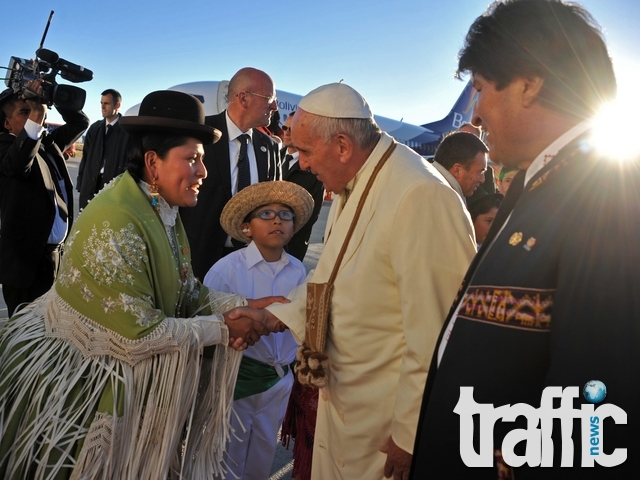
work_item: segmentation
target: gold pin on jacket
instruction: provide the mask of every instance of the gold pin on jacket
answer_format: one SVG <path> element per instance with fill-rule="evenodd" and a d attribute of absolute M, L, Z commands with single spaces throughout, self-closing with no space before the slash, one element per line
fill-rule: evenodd
<path fill-rule="evenodd" d="M 517 246 L 522 240 L 523 236 L 522 232 L 516 232 L 510 237 L 509 242 L 509 244 L 513 246 Z"/>

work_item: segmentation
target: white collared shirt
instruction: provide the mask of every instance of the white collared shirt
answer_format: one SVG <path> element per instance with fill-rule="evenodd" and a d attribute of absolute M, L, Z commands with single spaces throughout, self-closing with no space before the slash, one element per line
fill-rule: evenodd
<path fill-rule="evenodd" d="M 297 151 L 290 153 L 287 151 L 286 155 L 290 155 L 293 157 L 290 159 L 289 160 L 287 168 L 290 169 L 298 162 L 299 158 L 299 152 Z"/>
<path fill-rule="evenodd" d="M 530 165 L 526 172 L 524 185 L 526 186 L 534 175 L 538 172 L 563 148 L 576 138 L 592 127 L 592 121 L 583 121 L 570 129 L 554 141 L 540 153 Z"/>
<path fill-rule="evenodd" d="M 225 256 L 213 265 L 205 277 L 203 284 L 212 289 L 223 292 L 244 295 L 248 298 L 261 298 L 266 296 L 277 295 L 287 296 L 296 287 L 304 283 L 306 276 L 306 270 L 302 262 L 283 251 L 279 261 L 272 263 L 266 262 L 255 244 L 251 242 L 248 246 Z M 244 354 L 249 357 L 275 367 L 277 369 L 290 364 L 295 358 L 295 353 L 298 346 L 289 330 L 263 337 L 253 346 L 248 348 Z"/>
<path fill-rule="evenodd" d="M 55 195 L 53 198 L 55 206 L 55 216 L 51 231 L 47 240 L 47 244 L 56 245 L 62 243 L 66 237 L 68 230 L 68 221 L 63 220 L 60 214 Z M 24 129 L 28 137 L 34 140 L 40 139 L 46 130 L 45 127 L 27 118 Z M 66 186 L 62 175 L 58 170 L 57 177 L 61 179 L 59 184 L 63 199 L 66 203 L 68 205 Z M 56 182 L 56 176 L 53 172 L 49 172 L 53 181 Z M 51 157 L 50 159 L 56 169 L 55 162 Z M 44 155 L 49 155 L 46 151 Z"/>
<path fill-rule="evenodd" d="M 105 118 L 105 129 L 104 133 L 106 134 L 108 130 L 107 129 L 108 126 L 112 126 L 113 127 L 118 121 L 120 117 L 121 116 L 117 115 L 113 122 L 108 122 Z"/>

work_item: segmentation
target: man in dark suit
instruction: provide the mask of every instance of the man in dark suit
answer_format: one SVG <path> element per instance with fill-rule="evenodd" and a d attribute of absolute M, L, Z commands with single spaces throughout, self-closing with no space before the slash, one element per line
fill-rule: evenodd
<path fill-rule="evenodd" d="M 282 128 L 282 139 L 285 146 L 281 151 L 282 165 L 282 176 L 283 180 L 289 181 L 297 184 L 303 187 L 312 195 L 314 202 L 314 208 L 311 216 L 308 221 L 292 238 L 286 248 L 288 253 L 302 261 L 306 253 L 313 226 L 317 220 L 323 203 L 324 191 L 324 187 L 322 182 L 318 180 L 316 176 L 305 168 L 300 167 L 298 150 L 293 145 L 291 137 L 291 125 L 295 110 L 287 118 Z"/>
<path fill-rule="evenodd" d="M 637 409 L 640 396 L 640 248 L 640 158 L 626 158 L 611 148 L 628 137 L 608 133 L 605 148 L 596 141 L 598 130 L 592 121 L 604 103 L 616 97 L 616 82 L 613 66 L 599 26 L 581 5 L 557 0 L 514 0 L 494 2 L 471 26 L 459 56 L 458 73 L 470 72 L 478 94 L 471 122 L 486 131 L 492 161 L 518 170 L 484 242 L 471 264 L 441 332 L 430 367 L 416 437 L 411 478 L 536 479 L 576 479 L 635 478 L 640 468 L 640 416 Z M 606 404 L 589 396 L 594 379 L 606 385 Z"/>
<path fill-rule="evenodd" d="M 92 124 L 86 134 L 83 149 L 83 155 L 79 166 L 76 189 L 80 193 L 79 200 L 79 208 L 83 209 L 92 198 L 109 182 L 125 170 L 127 149 L 129 136 L 120 126 L 119 120 L 122 115 L 119 112 L 122 100 L 121 94 L 113 89 L 107 89 L 101 93 L 101 111 L 103 119 Z"/>
<path fill-rule="evenodd" d="M 0 218 L 0 281 L 10 316 L 21 303 L 30 302 L 48 291 L 56 277 L 61 253 L 61 246 L 70 230 L 73 217 L 73 202 L 72 185 L 62 152 L 74 142 L 89 125 L 89 121 L 82 111 L 73 111 L 57 108 L 66 123 L 48 135 L 43 126 L 47 107 L 35 98 L 24 100 L 8 90 L 2 93 L 0 104 Z M 42 93 L 41 80 L 35 80 L 28 83 L 27 87 L 38 95 Z"/>
<path fill-rule="evenodd" d="M 216 144 L 205 146 L 205 164 L 208 175 L 200 189 L 198 202 L 195 207 L 180 209 L 180 214 L 185 227 L 191 248 L 192 265 L 196 277 L 203 279 L 210 268 L 219 258 L 245 245 L 234 244 L 220 225 L 220 215 L 227 201 L 242 188 L 254 183 L 281 179 L 279 146 L 272 138 L 256 129 L 256 127 L 269 125 L 273 112 L 277 110 L 277 106 L 274 81 L 263 71 L 248 67 L 240 70 L 231 78 L 228 88 L 228 108 L 220 114 L 206 117 L 204 123 L 221 131 L 223 136 Z"/>

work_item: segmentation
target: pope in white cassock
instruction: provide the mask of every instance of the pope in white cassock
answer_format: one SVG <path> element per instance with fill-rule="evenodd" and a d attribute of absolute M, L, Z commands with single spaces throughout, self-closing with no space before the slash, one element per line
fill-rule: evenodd
<path fill-rule="evenodd" d="M 422 396 L 433 349 L 450 305 L 475 251 L 475 237 L 470 218 L 459 196 L 430 164 L 408 147 L 395 143 L 393 138 L 381 132 L 365 99 L 348 85 L 337 83 L 319 87 L 301 100 L 292 124 L 292 137 L 302 168 L 310 169 L 327 188 L 338 195 L 333 201 L 325 234 L 326 243 L 316 269 L 307 280 L 314 283 L 327 283 L 352 221 L 356 223 L 335 279 L 324 353 L 328 356 L 327 384 L 320 393 L 313 457 L 312 478 L 316 480 L 395 477 L 399 479 L 408 476 Z M 305 341 L 307 287 L 304 283 L 290 294 L 291 304 L 273 304 L 266 310 L 238 309 L 236 315 L 246 315 L 269 323 L 281 321 L 289 327 L 300 344 Z M 390 155 L 375 178 L 358 216 L 356 209 L 375 168 L 389 150 Z"/>

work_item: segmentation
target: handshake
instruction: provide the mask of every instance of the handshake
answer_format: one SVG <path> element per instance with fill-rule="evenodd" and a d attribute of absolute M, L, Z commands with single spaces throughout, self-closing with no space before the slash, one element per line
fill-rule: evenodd
<path fill-rule="evenodd" d="M 255 300 L 248 299 L 248 307 L 238 307 L 224 313 L 224 319 L 229 331 L 229 345 L 233 348 L 239 351 L 243 350 L 250 346 L 254 345 L 260 338 L 260 336 L 282 332 L 287 329 L 286 325 L 264 308 L 273 303 L 288 303 L 289 301 L 284 297 L 276 296 L 274 297 L 267 297 Z"/>

